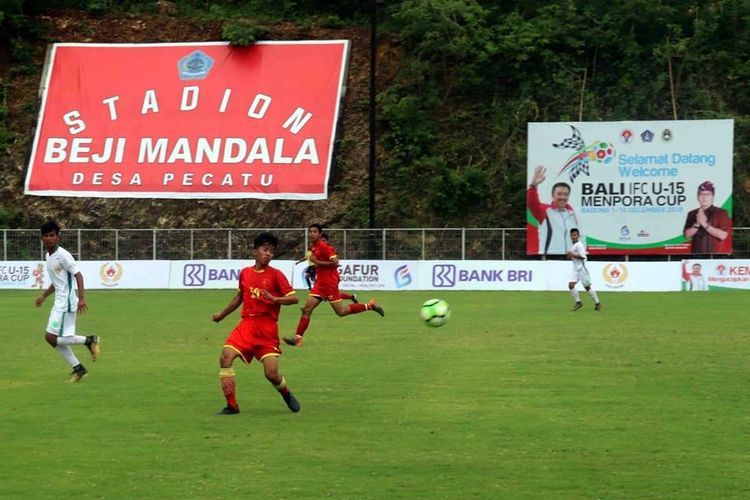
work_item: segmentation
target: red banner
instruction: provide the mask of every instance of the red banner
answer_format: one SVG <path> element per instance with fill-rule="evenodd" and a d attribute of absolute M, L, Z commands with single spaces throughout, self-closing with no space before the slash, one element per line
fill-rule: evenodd
<path fill-rule="evenodd" d="M 177 44 L 54 44 L 45 78 L 43 99 L 26 180 L 26 194 L 48 196 L 163 198 L 213 198 L 326 199 L 336 126 L 345 79 L 349 41 L 260 42 L 249 47 L 233 47 L 224 42 Z"/>

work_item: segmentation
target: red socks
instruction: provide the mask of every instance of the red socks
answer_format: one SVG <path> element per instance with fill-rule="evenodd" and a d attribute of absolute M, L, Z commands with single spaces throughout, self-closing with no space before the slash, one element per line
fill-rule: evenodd
<path fill-rule="evenodd" d="M 311 318 L 302 316 L 299 321 L 296 332 L 296 335 L 303 336 L 310 323 L 310 319 Z"/>

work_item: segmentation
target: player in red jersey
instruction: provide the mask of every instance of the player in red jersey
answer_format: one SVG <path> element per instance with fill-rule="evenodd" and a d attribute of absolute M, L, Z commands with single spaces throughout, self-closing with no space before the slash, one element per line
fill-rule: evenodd
<path fill-rule="evenodd" d="M 218 323 L 235 310 L 242 304 L 241 321 L 232 331 L 226 341 L 220 357 L 220 378 L 227 405 L 219 414 L 235 414 L 239 413 L 235 392 L 235 373 L 232 367 L 234 360 L 239 357 L 248 365 L 254 358 L 262 362 L 265 376 L 281 395 L 290 410 L 296 412 L 300 410 L 300 404 L 289 390 L 285 379 L 279 371 L 278 358 L 281 354 L 278 332 L 278 318 L 281 305 L 290 305 L 298 303 L 298 298 L 286 277 L 281 271 L 269 265 L 278 247 L 278 238 L 270 232 L 262 232 L 254 239 L 254 250 L 255 266 L 243 268 L 239 278 L 239 290 L 226 307 L 220 312 L 212 315 L 212 320 Z"/>
<path fill-rule="evenodd" d="M 372 298 L 366 303 L 360 303 L 344 304 L 342 295 L 338 288 L 340 279 L 338 268 L 339 262 L 335 248 L 328 244 L 323 237 L 323 227 L 319 224 L 311 224 L 308 229 L 308 237 L 312 245 L 312 253 L 310 259 L 315 266 L 317 275 L 315 283 L 302 309 L 302 314 L 294 337 L 283 337 L 284 342 L 293 346 L 301 345 L 304 334 L 309 325 L 313 310 L 323 301 L 328 301 L 338 316 L 345 316 L 371 310 L 384 317 L 384 309 Z"/>

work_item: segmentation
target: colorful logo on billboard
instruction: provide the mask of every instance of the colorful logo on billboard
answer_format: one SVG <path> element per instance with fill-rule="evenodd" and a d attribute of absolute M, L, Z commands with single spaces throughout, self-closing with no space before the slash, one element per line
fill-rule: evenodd
<path fill-rule="evenodd" d="M 557 178 L 564 174 L 568 175 L 570 182 L 574 183 L 576 178 L 581 174 L 590 175 L 590 168 L 593 163 L 598 163 L 606 165 L 612 162 L 615 154 L 615 149 L 612 144 L 604 141 L 596 141 L 587 147 L 579 131 L 575 126 L 571 125 L 572 133 L 571 137 L 565 139 L 557 144 L 553 143 L 554 147 L 560 149 L 573 149 L 576 151 L 566 162 L 558 174 Z"/>
<path fill-rule="evenodd" d="M 397 288 L 402 288 L 407 286 L 412 283 L 412 278 L 409 269 L 407 265 L 399 266 L 394 273 L 394 277 Z"/>
<path fill-rule="evenodd" d="M 123 266 L 116 262 L 106 262 L 100 267 L 100 271 L 99 273 L 102 285 L 106 287 L 114 287 L 118 285 L 123 273 Z"/>
<path fill-rule="evenodd" d="M 618 263 L 612 263 L 604 266 L 602 273 L 606 286 L 614 288 L 619 288 L 623 286 L 627 280 L 629 273 L 626 265 Z"/>

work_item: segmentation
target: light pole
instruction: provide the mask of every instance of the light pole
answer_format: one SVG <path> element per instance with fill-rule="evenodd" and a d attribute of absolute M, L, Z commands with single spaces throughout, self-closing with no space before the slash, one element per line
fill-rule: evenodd
<path fill-rule="evenodd" d="M 376 141 L 377 137 L 376 122 L 376 70 L 377 48 L 377 9 L 382 0 L 371 0 L 370 47 L 370 82 L 369 95 L 370 99 L 369 106 L 369 214 L 369 228 L 376 228 L 376 168 L 377 162 Z"/>

